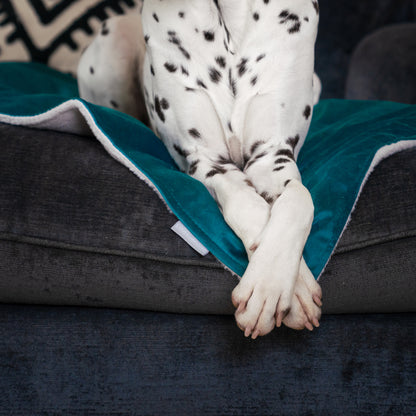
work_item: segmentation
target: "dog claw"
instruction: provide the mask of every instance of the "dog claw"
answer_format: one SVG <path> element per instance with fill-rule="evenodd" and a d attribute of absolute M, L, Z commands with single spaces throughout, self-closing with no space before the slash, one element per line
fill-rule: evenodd
<path fill-rule="evenodd" d="M 322 307 L 323 304 L 321 298 L 317 295 L 313 295 L 313 299 L 315 303 L 317 306 Z"/>
<path fill-rule="evenodd" d="M 281 312 L 280 314 L 279 312 L 276 318 L 276 327 L 281 327 L 281 326 L 283 319 Z"/>
<path fill-rule="evenodd" d="M 245 306 L 243 302 L 240 302 L 236 311 L 237 314 L 242 312 L 245 308 Z"/>
<path fill-rule="evenodd" d="M 313 331 L 313 327 L 311 323 L 309 322 L 308 321 L 305 325 L 305 326 L 309 331 Z"/>
<path fill-rule="evenodd" d="M 255 330 L 252 335 L 252 336 L 253 341 L 255 339 L 259 336 L 259 330 Z"/>

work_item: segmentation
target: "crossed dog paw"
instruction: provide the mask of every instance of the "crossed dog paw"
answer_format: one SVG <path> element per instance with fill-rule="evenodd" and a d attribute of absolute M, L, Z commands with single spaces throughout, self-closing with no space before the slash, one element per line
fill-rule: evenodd
<path fill-rule="evenodd" d="M 322 296 L 322 290 L 302 258 L 294 289 L 292 291 L 286 280 L 279 278 L 279 270 L 275 270 L 270 274 L 264 273 L 262 278 L 254 278 L 249 267 L 239 284 L 232 293 L 232 301 L 236 308 L 235 316 L 237 324 L 247 337 L 251 336 L 253 339 L 268 334 L 276 327 L 280 327 L 282 323 L 290 328 L 298 330 L 306 328 L 311 331 L 316 327 L 319 327 L 319 320 L 321 316 Z"/>

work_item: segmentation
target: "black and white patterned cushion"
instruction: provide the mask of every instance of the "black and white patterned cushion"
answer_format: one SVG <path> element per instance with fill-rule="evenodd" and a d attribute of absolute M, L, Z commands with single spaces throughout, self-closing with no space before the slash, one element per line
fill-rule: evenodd
<path fill-rule="evenodd" d="M 75 74 L 78 61 L 81 54 L 93 39 L 94 35 L 99 31 L 102 22 L 112 16 L 129 13 L 137 13 L 142 4 L 142 0 L 0 0 L 0 61 L 34 61 L 44 63 L 61 71 Z"/>

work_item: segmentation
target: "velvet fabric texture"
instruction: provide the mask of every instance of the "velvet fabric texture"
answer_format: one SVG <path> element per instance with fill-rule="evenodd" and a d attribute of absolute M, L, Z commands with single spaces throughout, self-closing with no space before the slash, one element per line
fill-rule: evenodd
<path fill-rule="evenodd" d="M 316 49 L 315 70 L 322 80 L 323 86 L 321 98 L 345 98 L 346 88 L 346 81 L 352 52 L 364 38 L 377 30 L 389 25 L 404 22 L 416 22 L 416 5 L 415 0 L 363 0 L 359 1 L 343 0 L 319 0 L 320 12 L 320 17 Z M 379 96 L 375 99 L 384 99 Z M 368 77 L 373 76 L 369 72 Z"/>
<path fill-rule="evenodd" d="M 173 312 L 232 314 L 231 292 L 238 281 L 210 254 L 202 258 L 169 228 L 177 221 L 153 190 L 110 156 L 94 138 L 0 124 L 0 224 L 0 302 L 118 307 Z M 416 243 L 416 149 L 397 153 L 382 161 L 370 176 L 362 192 L 350 222 L 320 280 L 324 294 L 324 313 L 415 311 L 416 287 L 414 283 L 414 257 Z"/>
<path fill-rule="evenodd" d="M 64 414 L 69 416 L 90 415 L 146 416 L 155 415 L 216 415 L 355 416 L 412 415 L 416 413 L 415 388 L 416 315 L 324 316 L 320 327 L 312 333 L 291 331 L 284 327 L 257 341 L 245 339 L 231 317 L 184 315 L 76 308 L 28 307 L 0 306 L 0 413 L 15 416 Z"/>
<path fill-rule="evenodd" d="M 346 99 L 363 99 L 367 100 L 380 99 L 412 104 L 416 104 L 416 73 L 415 69 L 416 55 L 416 23 L 408 23 L 389 26 L 378 30 L 364 38 L 357 47 L 352 56 L 349 66 L 349 71 L 347 80 Z"/>
<path fill-rule="evenodd" d="M 247 257 L 241 242 L 226 224 L 214 200 L 201 183 L 178 171 L 166 150 L 158 138 L 140 122 L 117 111 L 73 99 L 76 92 L 75 81 L 40 65 L 28 64 L 0 64 L 0 90 L 6 98 L 0 101 L 0 121 L 37 127 L 44 126 L 71 132 L 76 132 L 86 127 L 85 119 L 94 134 L 110 153 L 158 191 L 172 211 L 204 246 L 229 269 L 242 277 L 247 264 Z M 371 163 L 377 152 L 385 146 L 392 145 L 387 155 L 395 151 L 416 145 L 416 107 L 388 102 L 361 102 L 334 100 L 320 102 L 315 108 L 310 130 L 298 159 L 298 163 L 304 183 L 311 193 L 315 207 L 315 218 L 303 255 L 313 274 L 318 277 L 326 264 L 344 228 Z"/>
<path fill-rule="evenodd" d="M 334 416 L 416 415 L 415 400 L 416 325 L 415 314 L 323 316 L 320 328 L 311 333 L 291 331 L 285 328 L 255 342 L 244 338 L 231 317 L 169 314 L 108 309 L 16 306 L 1 305 L 0 310 L 0 415 L 11 415 L 183 415 L 245 415 Z M 196 313 L 232 313 L 229 294 L 237 281 L 210 255 L 202 259 L 168 229 L 177 219 L 166 210 L 157 195 L 107 154 L 98 143 L 90 137 L 0 125 L 0 286 L 0 302 L 61 304 L 145 308 Z M 325 312 L 366 312 L 412 310 L 416 307 L 415 262 L 416 236 L 416 151 L 407 149 L 378 164 L 363 190 L 351 220 L 321 278 Z M 323 98 L 343 98 L 350 54 L 364 36 L 388 23 L 415 19 L 415 0 L 319 0 L 321 10 L 315 67 L 323 82 Z"/>

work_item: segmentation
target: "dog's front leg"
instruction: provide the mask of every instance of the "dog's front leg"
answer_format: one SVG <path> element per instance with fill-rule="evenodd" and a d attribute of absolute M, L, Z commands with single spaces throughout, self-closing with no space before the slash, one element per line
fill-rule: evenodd
<path fill-rule="evenodd" d="M 286 186 L 284 191 L 272 206 L 270 220 L 257 241 L 258 246 L 251 258 L 247 269 L 240 283 L 233 292 L 233 302 L 237 308 L 236 317 L 238 325 L 244 330 L 246 336 L 251 335 L 254 339 L 259 335 L 264 335 L 271 331 L 275 325 L 279 326 L 289 313 L 292 306 L 292 301 L 299 276 L 300 262 L 304 245 L 309 234 L 313 218 L 313 204 L 309 193 L 299 181 L 294 179 Z M 308 325 L 309 320 L 300 315 L 295 317 L 296 322 L 301 321 Z M 300 309 L 296 314 L 303 314 L 303 309 Z"/>

